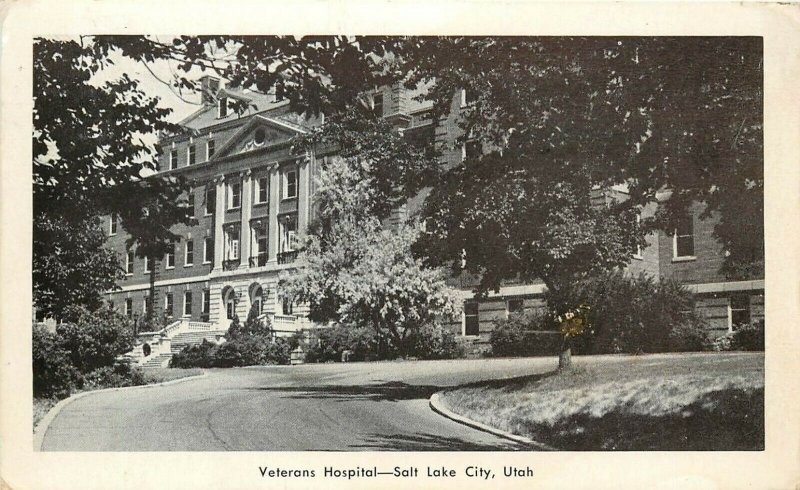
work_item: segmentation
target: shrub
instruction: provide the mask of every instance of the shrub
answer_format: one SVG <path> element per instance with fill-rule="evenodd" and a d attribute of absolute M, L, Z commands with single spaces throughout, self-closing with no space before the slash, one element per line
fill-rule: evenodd
<path fill-rule="evenodd" d="M 259 336 L 249 336 L 227 342 L 219 346 L 214 353 L 214 367 L 234 367 L 256 365 L 289 364 L 289 343 L 283 339 L 277 338 L 273 340 L 269 337 Z"/>
<path fill-rule="evenodd" d="M 732 333 L 731 346 L 735 350 L 754 351 L 765 351 L 765 323 L 763 319 L 753 324 L 742 326 Z"/>
<path fill-rule="evenodd" d="M 538 310 L 511 315 L 509 318 L 495 322 L 495 327 L 490 336 L 491 354 L 498 357 L 547 355 L 556 355 L 559 351 L 562 336 L 550 333 L 537 333 L 535 332 L 555 331 L 556 327 L 550 316 Z"/>
<path fill-rule="evenodd" d="M 592 308 L 589 319 L 594 331 L 594 335 L 586 335 L 576 338 L 575 349 L 577 353 L 613 353 L 664 352 L 674 350 L 702 350 L 705 343 L 705 321 L 695 312 L 693 294 L 674 280 L 662 279 L 657 281 L 647 274 L 631 276 L 618 271 L 578 283 L 567 291 L 561 291 L 558 298 L 548 296 L 548 304 L 589 304 Z"/>
<path fill-rule="evenodd" d="M 102 367 L 113 366 L 117 357 L 131 350 L 134 344 L 133 326 L 129 320 L 109 307 L 105 307 L 92 312 L 81 308 L 70 308 L 70 317 L 76 320 L 58 325 L 56 332 L 59 344 L 68 354 L 71 364 L 82 373 L 87 373 Z"/>
<path fill-rule="evenodd" d="M 84 388 L 91 389 L 95 389 L 130 386 L 136 386 L 146 384 L 143 372 L 139 367 L 132 367 L 127 363 L 119 363 L 113 366 L 107 366 L 99 368 L 87 374 L 84 378 Z"/>
<path fill-rule="evenodd" d="M 341 361 L 344 350 L 350 351 L 349 361 L 361 361 L 374 358 L 377 351 L 377 341 L 375 331 L 369 328 L 338 325 L 332 327 L 318 329 L 314 332 L 316 339 L 311 341 L 306 351 L 306 362 L 318 362 Z"/>
<path fill-rule="evenodd" d="M 58 336 L 50 332 L 43 326 L 34 326 L 32 334 L 33 382 L 33 393 L 36 398 L 54 397 L 61 398 L 68 396 L 75 387 L 81 384 L 82 377 L 79 371 L 72 365 L 67 351 L 60 345 Z"/>
<path fill-rule="evenodd" d="M 215 358 L 216 344 L 210 342 L 203 338 L 202 343 L 185 347 L 179 352 L 173 355 L 168 366 L 176 368 L 190 368 L 194 367 L 207 368 L 214 366 Z"/>
<path fill-rule="evenodd" d="M 408 344 L 407 354 L 422 359 L 452 359 L 463 357 L 464 353 L 464 347 L 456 341 L 456 337 L 453 332 L 437 324 L 426 324 L 421 327 L 411 335 Z"/>

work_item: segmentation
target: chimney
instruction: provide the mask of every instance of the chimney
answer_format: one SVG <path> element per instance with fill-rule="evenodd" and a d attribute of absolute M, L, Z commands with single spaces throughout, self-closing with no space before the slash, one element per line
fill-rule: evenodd
<path fill-rule="evenodd" d="M 221 86 L 218 78 L 208 75 L 204 75 L 200 80 L 201 100 L 203 105 L 212 105 L 216 104 L 216 94 Z"/>

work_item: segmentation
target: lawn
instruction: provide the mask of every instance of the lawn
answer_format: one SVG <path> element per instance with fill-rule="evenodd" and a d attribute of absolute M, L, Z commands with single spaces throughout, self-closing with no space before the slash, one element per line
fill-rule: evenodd
<path fill-rule="evenodd" d="M 485 424 L 565 450 L 764 450 L 764 353 L 706 353 L 702 354 L 667 354 L 657 355 L 576 357 L 571 371 L 472 385 L 446 391 L 441 397 L 452 411 Z"/>
<path fill-rule="evenodd" d="M 191 376 L 201 375 L 204 370 L 197 368 L 186 369 L 168 368 L 149 368 L 143 370 L 144 378 L 144 385 L 149 384 L 155 384 Z M 44 417 L 60 400 L 53 398 L 34 398 L 33 403 L 33 424 L 34 430 Z M 74 393 L 85 391 L 93 391 L 91 390 L 80 390 Z M 95 389 L 103 389 L 103 387 L 92 388 Z"/>

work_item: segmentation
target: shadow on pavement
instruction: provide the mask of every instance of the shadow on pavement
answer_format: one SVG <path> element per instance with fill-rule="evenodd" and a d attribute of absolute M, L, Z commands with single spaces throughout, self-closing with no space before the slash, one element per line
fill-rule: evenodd
<path fill-rule="evenodd" d="M 509 451 L 530 449 L 517 445 L 511 441 L 494 444 L 483 444 L 469 441 L 455 437 L 448 437 L 425 434 L 401 435 L 370 434 L 365 443 L 349 446 L 354 450 L 424 451 Z"/>
<path fill-rule="evenodd" d="M 299 387 L 266 387 L 254 388 L 259 391 L 269 391 L 277 393 L 286 393 L 289 398 L 300 399 L 331 399 L 341 401 L 366 400 L 377 401 L 394 401 L 420 399 L 427 399 L 444 387 L 425 385 L 411 385 L 401 382 L 387 382 L 382 384 L 370 384 L 350 386 L 342 385 L 334 385 Z"/>

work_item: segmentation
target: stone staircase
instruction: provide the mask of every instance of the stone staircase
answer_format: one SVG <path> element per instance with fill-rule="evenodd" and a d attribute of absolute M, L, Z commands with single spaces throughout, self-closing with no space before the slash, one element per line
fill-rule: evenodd
<path fill-rule="evenodd" d="M 123 356 L 133 363 L 145 368 L 154 368 L 167 367 L 173 355 L 187 346 L 200 344 L 205 340 L 216 343 L 228 331 L 219 329 L 219 326 L 206 322 L 194 322 L 186 319 L 178 320 L 158 331 L 148 332 L 139 332 L 138 337 L 139 342 L 133 350 Z"/>
<path fill-rule="evenodd" d="M 171 353 L 167 353 L 163 354 L 160 354 L 153 356 L 144 363 L 141 367 L 144 368 L 157 368 L 166 367 L 173 354 Z"/>

